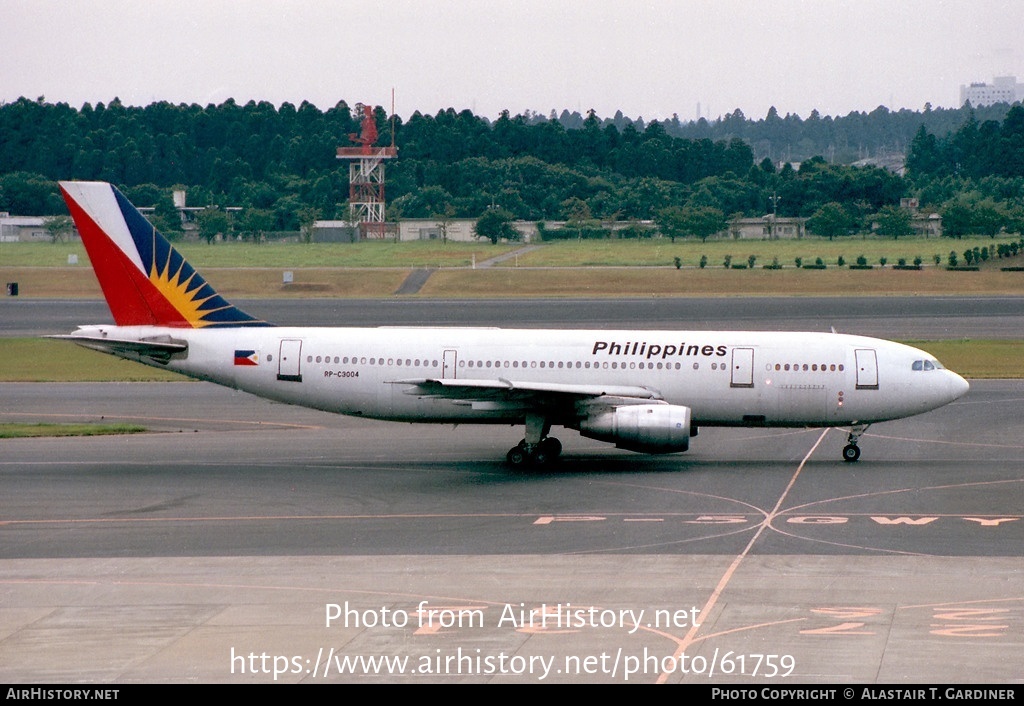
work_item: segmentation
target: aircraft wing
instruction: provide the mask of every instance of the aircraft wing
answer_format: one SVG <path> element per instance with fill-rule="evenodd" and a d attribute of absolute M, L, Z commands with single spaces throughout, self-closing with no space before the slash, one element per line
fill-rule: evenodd
<path fill-rule="evenodd" d="M 469 405 L 475 409 L 492 411 L 522 409 L 546 409 L 562 407 L 579 407 L 579 403 L 594 401 L 610 406 L 648 403 L 662 400 L 661 394 L 655 390 L 640 386 L 577 384 L 527 381 L 515 381 L 504 378 L 490 379 L 474 379 L 421 378 L 389 381 L 393 384 L 409 386 L 404 393 L 427 398 L 447 399 L 457 404 Z"/>

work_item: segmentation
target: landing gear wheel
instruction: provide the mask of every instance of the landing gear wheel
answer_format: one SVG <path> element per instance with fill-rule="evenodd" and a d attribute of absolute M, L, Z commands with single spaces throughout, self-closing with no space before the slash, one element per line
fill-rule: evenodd
<path fill-rule="evenodd" d="M 507 451 L 506 460 L 510 466 L 521 469 L 541 466 L 545 464 L 552 458 L 545 449 L 538 444 L 531 448 L 526 443 L 522 443 Z"/>
<path fill-rule="evenodd" d="M 507 463 L 516 468 L 522 468 L 527 464 L 529 457 L 524 447 L 520 445 L 509 450 L 506 456 Z"/>
<path fill-rule="evenodd" d="M 845 462 L 857 462 L 861 453 L 859 447 L 853 444 L 848 444 L 843 449 L 842 455 Z"/>

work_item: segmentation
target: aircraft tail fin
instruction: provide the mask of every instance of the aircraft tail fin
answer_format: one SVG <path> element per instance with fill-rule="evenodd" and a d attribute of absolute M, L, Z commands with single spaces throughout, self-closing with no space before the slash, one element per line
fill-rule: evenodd
<path fill-rule="evenodd" d="M 128 200 L 117 188 L 107 182 L 60 182 L 60 188 L 86 249 L 116 324 L 120 326 L 149 325 L 188 328 L 255 326 L 270 325 L 247 314 L 223 299 Z"/>

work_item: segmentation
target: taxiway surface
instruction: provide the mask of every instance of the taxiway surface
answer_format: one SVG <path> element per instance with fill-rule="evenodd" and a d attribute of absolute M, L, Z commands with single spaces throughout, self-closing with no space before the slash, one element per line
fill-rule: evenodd
<path fill-rule="evenodd" d="M 653 457 L 632 454 L 562 431 L 563 459 L 542 473 L 511 472 L 501 460 L 522 429 L 407 425 L 352 419 L 276 404 L 203 383 L 0 384 L 2 421 L 137 421 L 151 432 L 135 436 L 0 441 L 0 679 L 12 683 L 253 682 L 632 682 L 750 683 L 779 688 L 799 683 L 1019 683 L 1019 656 L 1024 650 L 1024 497 L 1022 381 L 974 381 L 968 396 L 934 413 L 873 426 L 861 440 L 862 460 L 852 465 L 839 460 L 845 434 L 836 430 L 702 429 L 687 454 Z M 774 320 L 778 328 L 802 328 L 809 314 Z M 865 309 L 862 323 L 893 313 Z M 936 329 L 946 319 L 941 306 L 930 320 Z"/>

